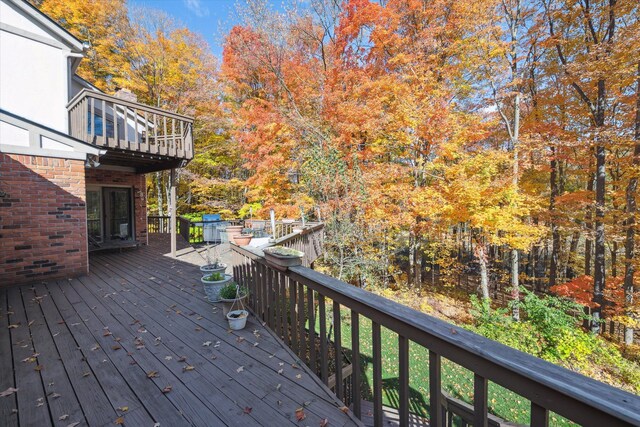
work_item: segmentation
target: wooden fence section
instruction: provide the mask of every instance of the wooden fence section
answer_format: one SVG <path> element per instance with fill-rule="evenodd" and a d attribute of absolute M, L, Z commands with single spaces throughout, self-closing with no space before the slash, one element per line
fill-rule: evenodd
<path fill-rule="evenodd" d="M 107 148 L 119 149 L 176 158 L 193 159 L 193 119 L 188 117 L 157 108 L 129 101 L 105 94 L 84 89 L 71 100 L 67 107 L 69 112 L 71 136 L 94 145 Z"/>
<path fill-rule="evenodd" d="M 409 380 L 412 369 L 429 369 L 429 408 L 440 408 L 430 412 L 430 426 L 444 426 L 453 414 L 477 427 L 490 425 L 488 410 L 488 382 L 494 382 L 514 392 L 531 404 L 531 426 L 548 426 L 550 410 L 580 424 L 609 426 L 640 425 L 640 397 L 596 381 L 485 338 L 476 334 L 302 266 L 289 268 L 285 273 L 274 269 L 264 260 L 261 250 L 232 245 L 234 276 L 237 281 L 250 289 L 248 304 L 258 318 L 276 332 L 307 366 L 327 384 L 331 375 L 335 393 L 339 399 L 353 401 L 353 413 L 362 420 L 363 372 L 362 368 L 360 322 L 365 318 L 371 320 L 373 424 L 380 427 L 383 422 L 382 338 L 381 327 L 397 333 L 398 369 L 397 387 L 398 417 L 400 425 L 410 425 L 410 395 Z M 474 373 L 474 392 L 471 414 L 450 402 L 442 391 L 442 359 L 447 359 Z M 351 335 L 350 362 L 343 357 L 341 311 L 351 315 Z M 425 347 L 429 356 L 428 366 L 409 366 L 409 342 Z M 343 374 L 343 368 L 350 363 L 352 368 L 350 396 L 346 399 Z M 330 327 L 333 331 L 332 341 L 328 340 Z M 327 315 L 329 310 L 334 314 L 328 322 Z"/>

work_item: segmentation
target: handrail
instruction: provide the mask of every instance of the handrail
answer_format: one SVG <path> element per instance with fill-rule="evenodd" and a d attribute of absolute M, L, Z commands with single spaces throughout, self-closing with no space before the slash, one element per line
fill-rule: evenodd
<path fill-rule="evenodd" d="M 180 120 L 184 121 L 193 122 L 194 118 L 189 116 L 183 115 L 166 110 L 160 108 L 126 100 L 118 97 L 87 89 L 83 89 L 71 99 L 67 105 L 67 110 L 70 110 L 80 103 L 84 97 L 90 97 L 111 102 L 115 102 L 121 105 L 158 114 Z"/>
<path fill-rule="evenodd" d="M 409 340 L 429 350 L 430 408 L 444 407 L 444 400 L 441 385 L 440 359 L 445 358 L 474 372 L 474 425 L 488 425 L 487 384 L 491 381 L 513 391 L 531 402 L 531 425 L 547 426 L 550 410 L 582 425 L 640 425 L 640 397 L 636 396 L 496 342 L 464 329 L 302 266 L 291 267 L 283 273 L 274 269 L 264 260 L 261 249 L 232 246 L 234 261 L 234 276 L 239 283 L 248 286 L 251 294 L 248 303 L 253 312 L 276 332 L 280 331 L 285 340 L 313 370 L 317 366 L 315 349 L 307 351 L 303 332 L 306 324 L 315 340 L 315 323 L 320 322 L 320 342 L 326 340 L 325 300 L 333 300 L 335 337 L 336 345 L 341 349 L 339 307 L 351 309 L 352 331 L 358 332 L 359 316 L 370 318 L 373 324 L 374 419 L 382 420 L 380 345 L 380 326 L 398 333 L 400 385 L 400 421 L 408 423 L 409 381 Z M 445 425 L 441 411 L 430 411 L 432 425 Z M 352 363 L 359 363 L 359 335 L 353 334 L 354 342 Z M 354 366 L 354 395 L 359 396 L 360 371 L 358 366 Z M 322 380 L 326 380 L 326 353 L 320 356 Z M 360 417 L 359 398 L 354 399 L 354 412 Z M 342 380 L 340 375 L 335 379 L 338 385 Z M 341 398 L 341 392 L 338 388 L 336 395 Z M 316 310 L 321 314 L 314 318 Z"/>

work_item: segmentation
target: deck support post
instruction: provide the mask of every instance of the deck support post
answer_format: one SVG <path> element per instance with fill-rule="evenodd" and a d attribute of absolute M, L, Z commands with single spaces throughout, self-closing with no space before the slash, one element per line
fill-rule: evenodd
<path fill-rule="evenodd" d="M 176 191 L 176 172 L 175 168 L 172 168 L 170 174 L 170 221 L 171 243 L 171 253 L 172 257 L 176 258 L 177 241 L 176 224 L 177 220 Z"/>

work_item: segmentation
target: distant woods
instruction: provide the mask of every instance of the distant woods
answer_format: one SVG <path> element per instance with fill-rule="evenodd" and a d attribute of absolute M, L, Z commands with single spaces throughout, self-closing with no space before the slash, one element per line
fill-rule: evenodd
<path fill-rule="evenodd" d="M 427 286 L 435 276 L 443 283 L 455 285 L 457 275 L 467 273 L 479 277 L 479 294 L 488 298 L 491 282 L 501 281 L 517 290 L 522 283 L 568 295 L 591 307 L 597 322 L 602 310 L 623 320 L 631 332 L 637 326 L 640 277 L 638 272 L 637 188 L 640 163 L 640 12 L 637 0 L 595 1 L 572 0 L 420 1 L 314 0 L 275 14 L 263 0 L 249 0 L 237 10 L 243 20 L 225 36 L 223 58 L 219 65 L 201 38 L 159 13 L 128 13 L 123 0 L 44 0 L 40 8 L 93 46 L 79 74 L 106 91 L 128 86 L 144 102 L 196 116 L 197 158 L 182 172 L 180 212 L 225 211 L 231 215 L 251 202 L 254 215 L 263 215 L 273 206 L 280 217 L 299 215 L 300 207 L 327 222 L 327 262 L 337 276 L 359 286 Z M 150 205 L 165 206 L 162 174 L 150 180 Z"/>

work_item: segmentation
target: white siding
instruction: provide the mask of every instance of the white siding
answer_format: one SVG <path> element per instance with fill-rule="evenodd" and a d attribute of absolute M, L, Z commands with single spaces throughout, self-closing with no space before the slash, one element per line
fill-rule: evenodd
<path fill-rule="evenodd" d="M 68 101 L 67 52 L 60 49 L 33 40 L 0 30 L 0 108 L 12 113 L 65 133 L 68 131 L 66 105 Z"/>

